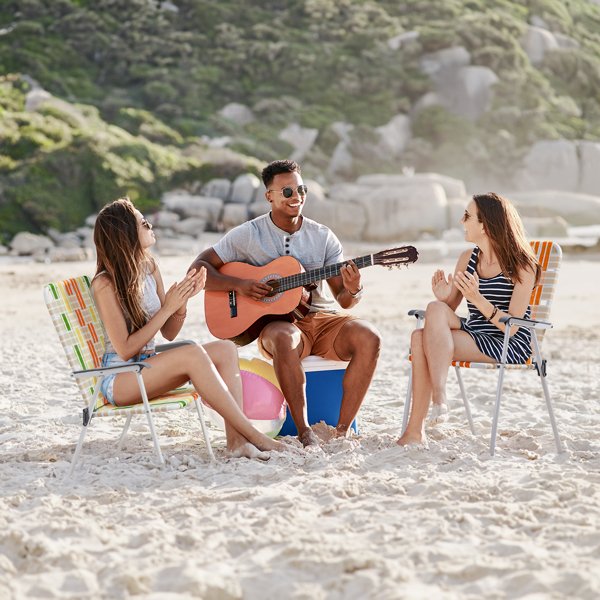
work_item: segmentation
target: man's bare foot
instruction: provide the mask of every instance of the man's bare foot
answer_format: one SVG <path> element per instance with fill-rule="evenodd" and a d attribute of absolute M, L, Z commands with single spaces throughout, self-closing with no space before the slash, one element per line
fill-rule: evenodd
<path fill-rule="evenodd" d="M 259 446 L 262 450 L 271 451 L 286 452 L 290 452 L 296 454 L 305 454 L 302 450 L 284 442 L 274 440 L 265 436 L 267 438 L 263 444 L 262 442 Z"/>
<path fill-rule="evenodd" d="M 261 451 L 261 450 L 249 442 L 247 442 L 239 445 L 232 449 L 228 450 L 227 455 L 228 458 L 240 458 L 244 457 L 250 459 L 257 459 L 265 461 L 269 460 L 270 456 L 268 452 Z"/>
<path fill-rule="evenodd" d="M 320 442 L 312 430 L 313 429 L 307 428 L 303 433 L 298 435 L 298 439 L 300 440 L 304 447 L 314 446 L 316 447 L 320 446 Z"/>
<path fill-rule="evenodd" d="M 343 438 L 348 437 L 352 430 L 349 426 L 345 425 L 338 424 L 336 428 L 335 438 Z"/>
<path fill-rule="evenodd" d="M 406 446 L 414 444 L 426 447 L 427 449 L 428 445 L 427 439 L 424 432 L 417 434 L 410 432 L 405 432 L 401 437 L 396 443 L 401 446 Z"/>

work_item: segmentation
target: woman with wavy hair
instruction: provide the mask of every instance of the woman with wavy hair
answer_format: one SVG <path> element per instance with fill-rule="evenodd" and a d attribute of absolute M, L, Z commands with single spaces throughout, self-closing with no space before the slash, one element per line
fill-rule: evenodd
<path fill-rule="evenodd" d="M 446 391 L 447 374 L 452 360 L 478 362 L 500 362 L 506 326 L 498 321 L 504 316 L 530 318 L 529 302 L 532 290 L 539 280 L 541 269 L 536 257 L 526 239 L 521 220 L 515 208 L 509 201 L 494 193 L 475 194 L 467 206 L 461 221 L 465 231 L 465 240 L 475 244 L 475 248 L 464 252 L 459 259 L 453 276 L 449 274 L 447 280 L 443 270 L 435 271 L 432 280 L 432 289 L 436 299 L 427 306 L 424 328 L 413 331 L 411 339 L 413 404 L 410 419 L 405 432 L 397 443 L 403 446 L 414 443 L 426 445 L 425 422 L 431 400 L 434 404 L 428 425 L 446 422 L 448 418 Z M 518 364 L 526 363 L 532 353 L 530 330 L 523 328 L 512 327 L 507 358 L 508 362 Z M 464 323 L 455 313 L 463 298 L 467 300 L 470 318 Z"/>
<path fill-rule="evenodd" d="M 224 418 L 226 425 L 227 445 L 229 456 L 269 458 L 265 451 L 296 450 L 289 446 L 271 439 L 257 430 L 242 413 L 242 387 L 236 346 L 228 341 L 216 341 L 203 346 L 185 345 L 156 355 L 154 337 L 159 331 L 168 340 L 173 340 L 180 331 L 187 314 L 187 302 L 204 288 L 206 273 L 205 268 L 190 271 L 182 281 L 165 290 L 159 269 L 149 249 L 156 242 L 152 227 L 127 197 L 119 199 L 103 208 L 97 218 L 94 230 L 94 240 L 97 252 L 97 269 L 92 285 L 92 291 L 105 331 L 105 353 L 102 360 L 102 366 L 125 362 L 147 361 L 152 368 L 143 370 L 142 375 L 149 398 L 156 397 L 190 381 L 205 401 Z M 100 387 L 104 397 L 113 405 L 122 406 L 143 402 L 134 372 L 107 376 Z"/>

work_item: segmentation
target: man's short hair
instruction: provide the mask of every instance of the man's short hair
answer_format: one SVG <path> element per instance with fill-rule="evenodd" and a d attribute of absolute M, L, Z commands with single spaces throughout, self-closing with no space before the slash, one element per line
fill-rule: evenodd
<path fill-rule="evenodd" d="M 279 174 L 290 173 L 297 172 L 300 176 L 301 172 L 301 168 L 295 161 L 288 159 L 278 160 L 272 162 L 265 167 L 262 172 L 262 179 L 265 186 L 268 190 L 273 181 L 274 177 Z"/>

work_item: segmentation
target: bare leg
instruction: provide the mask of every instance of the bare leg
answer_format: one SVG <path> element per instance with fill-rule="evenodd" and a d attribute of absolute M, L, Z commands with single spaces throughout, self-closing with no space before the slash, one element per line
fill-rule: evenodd
<path fill-rule="evenodd" d="M 203 346 L 239 408 L 243 410 L 243 393 L 237 348 L 232 342 L 221 340 L 202 345 Z M 268 459 L 268 454 L 262 453 L 239 432 L 226 421 L 225 426 L 226 433 L 228 456 L 236 458 L 240 457 Z"/>
<path fill-rule="evenodd" d="M 201 346 L 188 345 L 159 354 L 147 359 L 152 368 L 143 370 L 142 375 L 149 399 L 161 395 L 183 384 L 190 379 L 198 392 L 224 419 L 230 425 L 260 450 L 291 450 L 290 446 L 271 439 L 257 430 L 243 414 L 211 360 L 205 349 Z M 135 373 L 121 373 L 114 379 L 114 399 L 118 406 L 138 403 L 142 401 Z"/>
<path fill-rule="evenodd" d="M 402 446 L 410 444 L 421 444 L 426 442 L 425 429 L 424 431 L 425 420 L 429 409 L 432 393 L 432 387 L 428 364 L 423 347 L 423 329 L 418 329 L 413 331 L 411 338 L 411 350 L 413 375 L 412 386 L 412 402 L 411 413 L 407 427 L 403 435 L 397 443 Z"/>
<path fill-rule="evenodd" d="M 318 446 L 320 443 L 308 425 L 306 395 L 306 378 L 300 359 L 303 349 L 303 342 L 299 329 L 292 324 L 281 320 L 268 324 L 263 333 L 262 342 L 265 349 L 273 358 L 274 369 L 278 380 L 289 407 L 292 418 L 298 430 L 298 438 L 304 446 Z"/>
<path fill-rule="evenodd" d="M 379 332 L 369 323 L 363 320 L 358 319 L 347 322 L 340 330 L 334 342 L 334 350 L 340 359 L 350 361 L 343 378 L 343 395 L 337 427 L 337 438 L 346 436 L 360 408 L 372 380 L 379 356 L 381 345 L 381 338 Z"/>
<path fill-rule="evenodd" d="M 426 350 L 427 330 L 427 319 L 425 329 L 414 331 L 411 338 L 411 348 L 413 367 L 413 402 L 410 419 L 404 434 L 397 443 L 403 446 L 413 443 L 424 443 L 425 439 L 424 425 L 432 395 L 435 401 L 434 377 L 431 373 L 436 373 L 438 377 L 438 386 L 443 374 L 444 385 L 442 398 L 445 402 L 445 383 L 447 376 L 447 372 L 452 360 L 478 362 L 496 362 L 490 357 L 481 353 L 471 336 L 458 328 L 454 328 L 455 322 L 452 315 L 460 322 L 457 317 L 447 306 L 443 305 L 452 314 L 447 317 L 446 324 L 438 313 L 437 322 L 439 328 L 448 330 L 441 336 L 443 344 L 445 333 L 449 333 L 452 346 L 452 353 L 449 360 L 440 351 L 440 357 L 433 351 L 429 357 Z M 432 319 L 429 323 L 430 329 L 436 320 Z M 433 310 L 443 313 L 443 308 L 437 308 Z M 430 336 L 430 340 L 436 340 L 435 333 Z M 431 312 L 428 306 L 427 316 Z M 434 304 L 443 304 L 434 302 L 429 305 Z M 442 375 L 442 369 L 446 369 Z"/>

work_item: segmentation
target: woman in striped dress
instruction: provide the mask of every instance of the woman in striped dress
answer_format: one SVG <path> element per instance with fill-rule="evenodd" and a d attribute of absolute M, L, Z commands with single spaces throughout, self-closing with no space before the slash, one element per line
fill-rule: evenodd
<path fill-rule="evenodd" d="M 442 270 L 437 270 L 432 279 L 432 289 L 436 299 L 427 306 L 424 328 L 414 331 L 411 338 L 413 402 L 410 419 L 404 434 L 397 442 L 403 446 L 413 443 L 426 444 L 425 423 L 431 400 L 434 406 L 428 425 L 447 422 L 449 412 L 446 397 L 447 372 L 452 360 L 476 362 L 497 362 L 501 360 L 505 328 L 499 321 L 502 316 L 530 317 L 529 299 L 541 273 L 541 268 L 526 238 L 519 215 L 511 203 L 495 193 L 475 194 L 467 206 L 461 221 L 465 231 L 465 240 L 475 244 L 475 249 L 464 252 L 459 259 L 453 277 L 450 273 L 447 278 Z M 509 363 L 525 364 L 532 353 L 530 330 L 512 327 L 507 359 Z M 467 300 L 470 318 L 464 323 L 455 313 L 463 298 Z"/>

